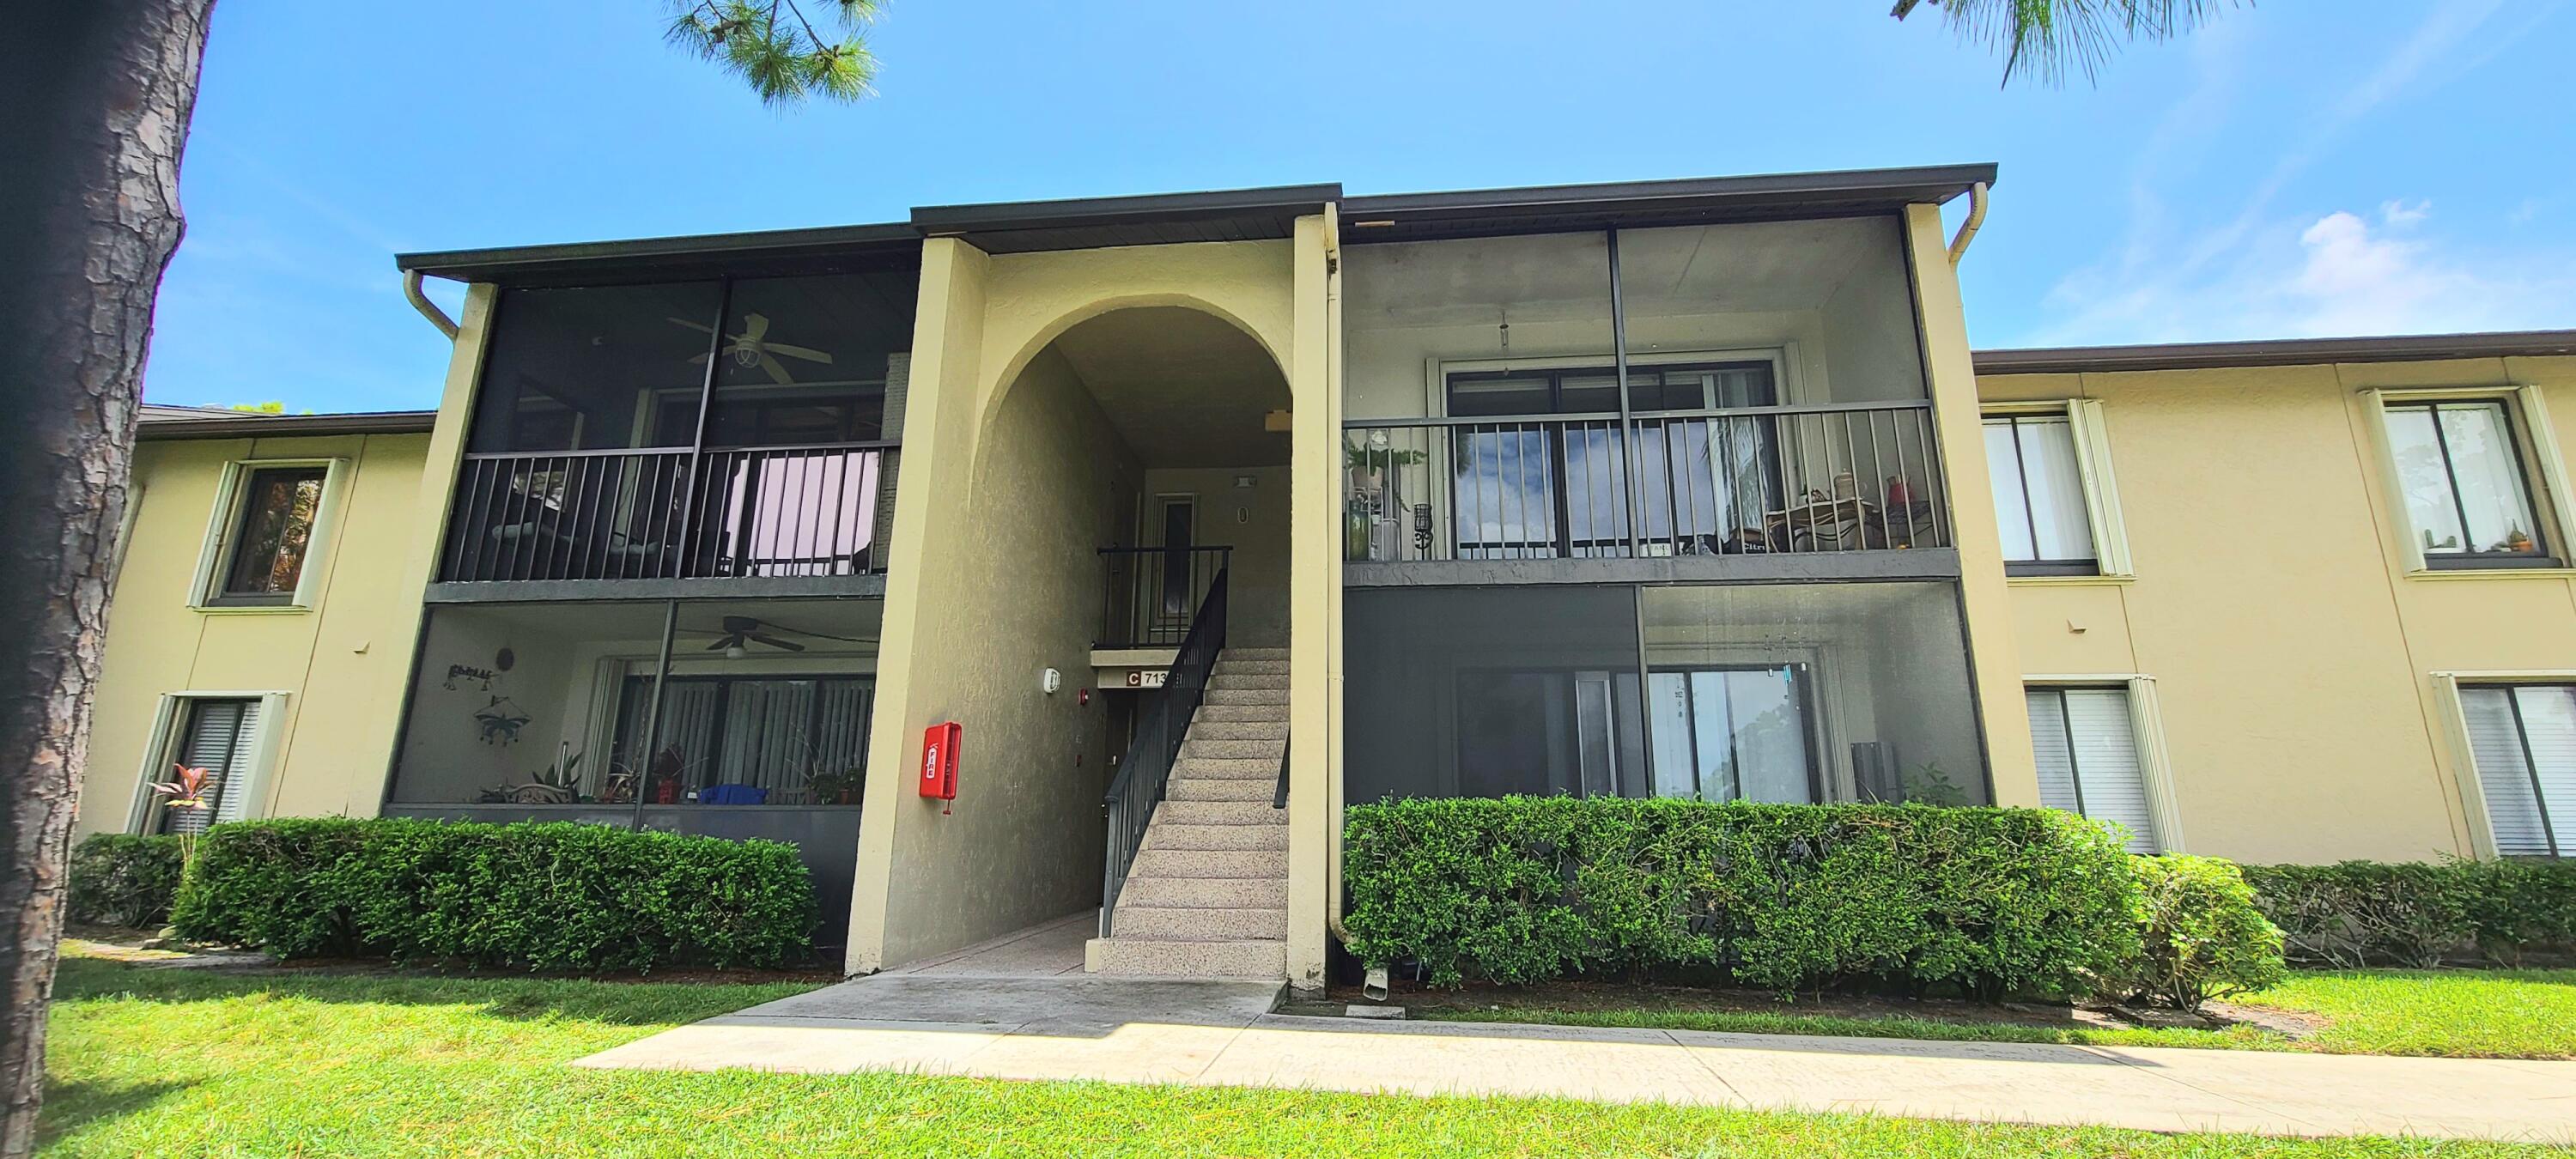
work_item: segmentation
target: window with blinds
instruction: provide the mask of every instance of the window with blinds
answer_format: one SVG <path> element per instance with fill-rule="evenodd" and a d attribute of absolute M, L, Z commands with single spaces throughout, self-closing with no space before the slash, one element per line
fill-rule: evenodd
<path fill-rule="evenodd" d="M 2117 824 L 2127 831 L 2126 845 L 2133 853 L 2152 854 L 2161 851 L 2125 688 L 2033 688 L 2026 690 L 2042 805 Z"/>
<path fill-rule="evenodd" d="M 2477 777 L 2499 856 L 2566 856 L 2576 851 L 2576 684 L 2543 685 L 2470 685 L 2459 690 Z"/>
<path fill-rule="evenodd" d="M 250 793 L 246 791 L 257 744 L 263 704 L 258 698 L 189 698 L 182 703 L 178 731 L 167 762 L 147 776 L 147 782 L 166 782 L 175 779 L 177 764 L 208 770 L 209 782 L 203 809 L 169 808 L 156 793 L 146 827 L 151 832 L 186 834 L 201 832 L 212 824 L 242 820 L 248 815 Z"/>
<path fill-rule="evenodd" d="M 1984 418 L 1984 435 L 2008 575 L 2096 574 L 2100 569 L 2072 424 L 2064 414 L 1995 416 Z"/>
<path fill-rule="evenodd" d="M 816 776 L 846 777 L 864 771 L 874 690 L 872 677 L 676 677 L 669 681 L 661 712 L 659 750 L 676 756 L 683 791 L 702 792 L 732 785 L 722 804 L 830 804 L 834 801 L 812 799 L 811 786 Z M 630 768 L 647 749 L 643 733 L 652 693 L 651 676 L 629 676 L 621 696 L 615 761 Z"/>

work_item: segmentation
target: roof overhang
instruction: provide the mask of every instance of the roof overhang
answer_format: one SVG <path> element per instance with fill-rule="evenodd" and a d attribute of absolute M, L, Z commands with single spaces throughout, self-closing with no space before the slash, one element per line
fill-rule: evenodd
<path fill-rule="evenodd" d="M 451 280 L 521 286 L 675 279 L 731 274 L 738 275 L 825 273 L 849 269 L 900 267 L 918 263 L 921 236 L 907 223 L 880 224 L 403 254 L 395 257 L 398 269 Z"/>
<path fill-rule="evenodd" d="M 910 224 L 924 236 L 957 236 L 989 254 L 1125 246 L 1285 239 L 1292 236 L 1296 218 L 1321 214 L 1325 205 L 1341 198 L 1338 184 L 1303 185 L 1141 196 L 921 207 L 912 212 Z"/>
<path fill-rule="evenodd" d="M 1912 204 L 1941 204 L 1966 193 L 1977 183 L 1994 184 L 1998 170 L 1991 164 L 1822 172 L 1353 197 L 1340 202 L 1343 240 L 1355 243 L 1482 235 L 1888 213 Z"/>
<path fill-rule="evenodd" d="M 2576 330 L 2475 333 L 1975 351 L 1973 358 L 1977 374 L 1992 375 L 2205 369 L 2383 362 L 2437 361 L 2475 358 L 2576 356 Z"/>
<path fill-rule="evenodd" d="M 419 434 L 431 431 L 436 411 L 398 411 L 295 415 L 242 415 L 196 419 L 148 419 L 137 424 L 137 438 L 144 441 L 199 439 L 235 439 L 370 434 Z"/>

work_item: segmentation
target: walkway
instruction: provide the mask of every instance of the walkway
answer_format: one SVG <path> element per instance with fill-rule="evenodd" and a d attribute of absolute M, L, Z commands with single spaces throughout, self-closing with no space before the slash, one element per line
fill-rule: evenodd
<path fill-rule="evenodd" d="M 886 1070 L 1030 1080 L 1069 1079 L 1430 1094 L 1547 1096 L 1973 1120 L 2302 1135 L 2396 1134 L 2576 1143 L 2576 1062 L 2422 1059 L 2202 1050 L 1994 1044 L 1490 1024 L 1388 1022 L 1269 1014 L 1282 987 L 1265 983 L 1102 977 L 1061 970 L 1067 941 L 1078 964 L 1083 914 L 902 972 L 861 979 L 672 1030 L 579 1061 L 588 1067 L 829 1073 Z"/>

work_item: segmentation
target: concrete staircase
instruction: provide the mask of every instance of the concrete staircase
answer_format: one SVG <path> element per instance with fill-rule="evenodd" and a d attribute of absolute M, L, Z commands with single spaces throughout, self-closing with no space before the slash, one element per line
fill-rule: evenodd
<path fill-rule="evenodd" d="M 1163 802 L 1157 807 L 1120 894 L 1111 925 L 1113 936 L 1087 943 L 1086 966 L 1093 973 L 1138 976 L 1284 978 L 1288 837 L 1285 809 L 1274 808 L 1278 772 L 1288 738 L 1288 662 L 1285 648 L 1229 648 L 1220 653 L 1204 698 L 1187 731 Z"/>

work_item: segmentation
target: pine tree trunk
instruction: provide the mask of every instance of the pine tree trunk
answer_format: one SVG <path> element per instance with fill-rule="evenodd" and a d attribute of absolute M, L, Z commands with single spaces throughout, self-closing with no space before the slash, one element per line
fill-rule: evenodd
<path fill-rule="evenodd" d="M 0 902 L 0 966 L 8 1000 L 0 1015 L 0 1157 L 31 1153 L 41 1086 L 45 1021 L 65 903 L 64 874 L 105 630 L 113 566 L 127 495 L 140 380 L 158 285 L 182 231 L 176 185 L 213 0 L 85 0 L 13 13 L 0 45 L 0 156 L 9 157 L 9 177 L 0 183 L 0 390 L 10 407 L 0 426 L 0 682 Z"/>

